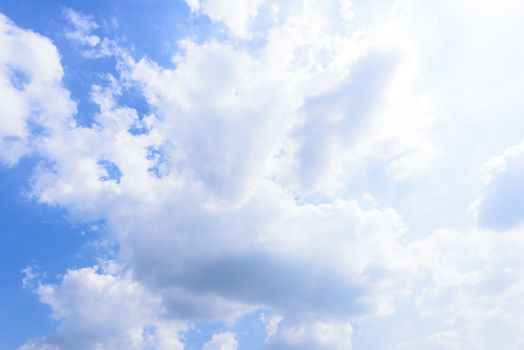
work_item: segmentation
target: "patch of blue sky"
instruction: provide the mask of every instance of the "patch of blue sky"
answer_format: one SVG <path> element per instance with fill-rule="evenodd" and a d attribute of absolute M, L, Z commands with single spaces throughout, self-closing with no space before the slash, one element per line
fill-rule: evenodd
<path fill-rule="evenodd" d="M 177 42 L 181 39 L 189 38 L 197 42 L 205 41 L 211 36 L 213 23 L 206 17 L 191 13 L 189 8 L 184 1 L 159 0 L 155 1 L 135 0 L 126 0 L 107 1 L 97 0 L 88 2 L 71 0 L 52 1 L 27 0 L 25 1 L 0 3 L 0 11 L 5 14 L 21 27 L 29 28 L 53 39 L 58 46 L 62 46 L 66 21 L 63 15 L 64 8 L 70 8 L 91 16 L 93 20 L 99 24 L 99 34 L 113 34 L 119 41 L 132 47 L 136 57 L 149 57 L 160 64 L 167 65 L 171 63 L 171 57 L 178 49 Z"/>
<path fill-rule="evenodd" d="M 262 311 L 260 310 L 244 316 L 236 323 L 234 331 L 236 335 L 236 338 L 239 344 L 238 350 L 254 350 L 262 348 L 266 337 L 265 325 L 262 320 Z M 271 313 L 266 313 L 267 315 Z"/>
<path fill-rule="evenodd" d="M 40 303 L 29 287 L 24 289 L 22 282 L 24 275 L 22 270 L 31 265 L 36 272 L 45 273 L 44 282 L 55 283 L 65 271 L 73 266 L 91 266 L 94 262 L 95 248 L 91 243 L 99 237 L 100 232 L 93 229 L 93 224 L 85 225 L 74 223 L 68 219 L 65 211 L 56 207 L 46 206 L 36 203 L 28 197 L 29 180 L 38 159 L 26 158 L 13 168 L 0 167 L 0 236 L 2 243 L 0 247 L 0 282 L 2 298 L 0 298 L 0 349 L 15 349 L 29 339 L 44 335 L 56 329 L 59 322 L 49 319 L 50 311 L 48 306 Z"/>
<path fill-rule="evenodd" d="M 136 109 L 139 118 L 141 121 L 144 117 L 153 113 L 153 111 L 150 106 L 147 102 L 145 97 L 138 90 L 137 92 L 137 87 L 132 86 L 122 89 L 122 94 L 115 98 L 118 105 Z"/>
<path fill-rule="evenodd" d="M 98 161 L 97 164 L 105 171 L 106 175 L 101 176 L 98 180 L 105 181 L 113 181 L 118 184 L 119 183 L 120 183 L 121 178 L 123 175 L 122 173 L 116 164 L 108 160 L 103 159 Z"/>
<path fill-rule="evenodd" d="M 187 343 L 186 350 L 201 350 L 204 344 L 212 339 L 213 334 L 228 332 L 233 332 L 238 343 L 238 350 L 255 350 L 262 349 L 266 336 L 265 325 L 262 320 L 262 310 L 257 311 L 247 314 L 239 318 L 235 323 L 233 327 L 229 328 L 222 322 L 206 322 L 198 323 L 183 336 Z"/>
<path fill-rule="evenodd" d="M 151 146 L 146 149 L 147 153 L 147 159 L 153 161 L 154 161 L 154 165 L 148 169 L 149 173 L 157 178 L 161 178 L 169 173 L 169 166 L 168 168 L 169 162 L 168 157 L 165 151 Z"/>
<path fill-rule="evenodd" d="M 28 74 L 28 73 L 21 69 L 16 67 L 10 67 L 8 74 L 9 76 L 10 82 L 12 86 L 19 90 L 24 90 L 25 86 L 30 82 L 30 78 Z"/>
<path fill-rule="evenodd" d="M 220 322 L 201 322 L 194 326 L 189 331 L 184 334 L 184 338 L 186 345 L 186 350 L 201 350 L 203 345 L 210 340 L 213 334 L 221 332 L 228 331 L 228 329 L 224 327 L 224 324 Z"/>

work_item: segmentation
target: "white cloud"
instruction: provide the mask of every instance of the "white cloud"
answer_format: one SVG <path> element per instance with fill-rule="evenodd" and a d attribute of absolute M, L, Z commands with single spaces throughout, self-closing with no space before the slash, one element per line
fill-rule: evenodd
<path fill-rule="evenodd" d="M 520 220 L 520 211 L 498 205 L 521 203 L 512 196 L 521 193 L 522 146 L 517 146 L 488 162 L 486 173 L 490 178 L 480 205 L 478 221 L 486 227 L 509 229 L 504 233 L 478 229 L 441 229 L 424 238 L 434 225 L 442 227 L 467 210 L 464 205 L 476 195 L 474 171 L 492 149 L 506 148 L 521 130 L 514 126 L 508 140 L 498 137 L 520 114 L 501 119 L 491 113 L 505 102 L 520 103 L 520 89 L 503 84 L 509 70 L 482 49 L 475 32 L 461 26 L 471 2 L 460 2 L 461 18 L 446 20 L 451 1 L 422 5 L 409 1 L 377 6 L 363 2 L 313 1 L 281 3 L 234 2 L 228 7 L 218 1 L 190 1 L 190 7 L 229 27 L 232 32 L 244 39 L 253 34 L 264 36 L 264 42 L 246 46 L 244 41 L 211 39 L 200 43 L 184 40 L 180 44 L 184 50 L 168 68 L 146 58 L 135 60 L 127 56 L 118 63 L 121 77 L 109 78 L 107 85 L 93 86 L 91 98 L 100 107 L 91 128 L 44 120 L 53 133 L 39 142 L 39 153 L 47 160 L 34 172 L 33 195 L 42 203 L 64 207 L 79 221 L 105 220 L 111 238 L 117 244 L 123 273 L 113 275 L 89 269 L 70 270 L 59 285 L 42 285 L 37 292 L 62 322 L 57 333 L 28 344 L 25 348 L 66 347 L 76 339 L 83 348 L 138 348 L 151 344 L 168 349 L 182 347 L 179 336 L 185 328 L 174 320 L 217 320 L 233 322 L 240 316 L 262 307 L 280 316 L 267 322 L 268 349 L 351 349 L 355 326 L 375 315 L 403 318 L 394 312 L 400 296 L 417 296 L 416 313 L 430 325 L 425 329 L 412 324 L 415 335 L 403 348 L 494 348 L 498 337 L 485 329 L 504 327 L 505 348 L 518 347 L 522 289 L 519 232 L 515 224 L 504 228 L 496 214 L 511 215 Z M 126 86 L 138 87 L 154 113 L 141 117 L 136 110 L 117 104 L 117 97 Z M 90 37 L 97 24 L 73 11 L 69 17 L 77 29 L 73 38 L 90 47 L 99 47 L 99 41 Z M 0 129 L 25 141 L 26 111 L 13 102 L 13 116 Z M 236 348 L 237 342 L 232 333 L 215 334 L 204 348 Z M 478 26 L 489 9 L 488 2 L 480 2 L 471 21 Z M 126 309 L 125 319 L 108 323 L 115 328 L 103 328 L 107 320 L 122 314 Z M 56 51 L 46 40 L 29 33 L 55 51 L 52 62 L 59 67 Z M 8 33 L 0 39 L 9 42 L 14 26 L 4 21 Z M 59 86 L 60 68 L 48 80 Z M 265 20 L 257 33 L 251 31 L 254 21 Z M 448 46 L 456 36 L 468 46 Z M 485 29 L 478 28 L 492 44 L 497 43 Z M 103 318 L 93 319 L 89 310 L 99 310 Z M 472 98 L 471 81 L 482 98 Z M 464 134 L 464 126 L 472 126 L 472 137 Z M 503 46 L 518 57 L 521 51 Z M 409 223 L 418 226 L 406 235 Z M 448 56 L 456 49 L 460 57 Z"/>
<path fill-rule="evenodd" d="M 160 127 L 165 130 L 176 123 L 179 139 L 187 138 L 179 148 L 190 161 L 201 163 L 190 165 L 193 170 L 215 174 L 194 174 L 209 185 L 228 193 L 241 189 L 250 174 L 271 177 L 291 190 L 308 194 L 312 192 L 332 193 L 341 189 L 347 181 L 370 163 L 379 162 L 397 179 L 424 173 L 435 154 L 428 129 L 431 115 L 426 114 L 427 101 L 411 89 L 417 64 L 413 48 L 392 24 L 386 22 L 354 31 L 338 14 L 338 6 L 308 3 L 297 6 L 295 13 L 291 10 L 283 23 L 267 30 L 267 44 L 254 50 L 213 41 L 200 45 L 187 41 L 182 42 L 186 54 L 178 57 L 176 69 L 161 68 L 152 61 L 141 60 L 132 67 L 130 78 L 141 84 L 145 94 L 160 116 L 170 119 Z M 207 129 L 203 126 L 212 125 L 221 131 Z M 223 181 L 236 184 L 234 190 Z M 196 118 L 201 120 L 200 124 L 189 122 Z M 194 139 L 204 139 L 209 141 L 196 143 Z M 208 164 L 209 169 L 202 169 L 202 163 Z M 213 69 L 220 64 L 221 70 Z M 240 149 L 235 142 L 243 144 Z M 249 145 L 248 152 L 242 149 Z M 234 152 L 241 152 L 242 158 Z"/>
<path fill-rule="evenodd" d="M 115 42 L 106 38 L 93 34 L 99 29 L 99 25 L 94 21 L 93 17 L 70 8 L 64 8 L 63 14 L 70 24 L 72 28 L 66 30 L 65 35 L 67 38 L 79 44 L 81 52 L 86 58 L 96 58 L 110 56 L 118 54 L 119 48 Z"/>
<path fill-rule="evenodd" d="M 256 15 L 260 6 L 266 1 L 264 0 L 231 0 L 227 1 L 219 0 L 186 0 L 186 2 L 192 11 L 198 11 L 208 16 L 214 21 L 223 22 L 230 31 L 235 35 L 241 38 L 248 38 L 250 35 L 250 27 L 251 22 Z"/>
<path fill-rule="evenodd" d="M 62 322 L 56 332 L 43 338 L 29 342 L 20 348 L 21 350 L 68 349 L 142 349 L 149 348 L 171 350 L 184 348 L 179 336 L 188 328 L 184 324 L 162 319 L 162 301 L 127 276 L 115 276 L 103 273 L 91 268 L 67 271 L 59 285 L 40 284 L 35 291 L 42 302 L 50 306 L 53 312 L 52 317 Z"/>
<path fill-rule="evenodd" d="M 229 320 L 262 306 L 281 313 L 286 317 L 302 317 L 306 323 L 318 317 L 344 319 L 344 324 L 361 316 L 391 312 L 395 298 L 407 290 L 412 269 L 401 240 L 405 224 L 394 210 L 377 207 L 365 209 L 355 200 L 333 199 L 317 204 L 304 202 L 289 190 L 284 180 L 273 181 L 271 177 L 281 177 L 274 165 L 285 144 L 296 142 L 302 102 L 322 85 L 321 91 L 332 89 L 328 78 L 357 64 L 344 53 L 326 61 L 324 67 L 315 67 L 314 58 L 296 65 L 292 62 L 301 54 L 293 53 L 287 65 L 273 64 L 269 55 L 274 48 L 269 48 L 267 61 L 256 59 L 250 52 L 226 44 L 211 42 L 199 45 L 186 41 L 186 53 L 177 63 L 177 69 L 163 68 L 146 59 L 131 63 L 126 81 L 139 84 L 156 114 L 141 122 L 135 110 L 115 105 L 112 95 L 118 94 L 119 86 L 94 87 L 93 99 L 101 107 L 94 126 L 71 128 L 42 143 L 41 153 L 50 161 L 35 173 L 33 193 L 41 202 L 62 205 L 80 220 L 105 220 L 122 253 L 120 258 L 126 268 L 133 271 L 137 280 L 156 291 L 171 318 Z M 345 73 L 334 85 L 340 95 L 360 96 L 358 89 L 343 89 L 352 76 Z M 136 135 L 128 131 L 135 123 L 147 123 L 150 132 Z M 341 96 L 329 110 L 344 112 L 346 100 Z M 115 166 L 121 176 L 113 178 L 104 164 Z M 363 63 L 374 67 L 374 56 L 362 55 Z M 211 69 L 211 64 L 220 63 L 221 70 Z M 320 340 L 320 344 L 331 346 L 331 340 Z M 369 100 L 375 99 L 375 92 L 370 88 Z"/>
<path fill-rule="evenodd" d="M 414 246 L 421 269 L 421 277 L 425 284 L 420 284 L 421 292 L 417 299 L 417 305 L 425 317 L 432 320 L 432 334 L 425 339 L 402 348 L 416 349 L 423 346 L 430 349 L 462 349 L 466 348 L 489 349 L 496 347 L 517 348 L 523 344 L 524 338 L 520 331 L 524 306 L 521 299 L 524 283 L 520 272 L 524 266 L 524 260 L 519 252 L 523 249 L 521 240 L 522 230 L 516 229 L 503 233 L 479 229 L 460 230 L 439 230 Z"/>
<path fill-rule="evenodd" d="M 66 36 L 71 39 L 80 42 L 81 44 L 93 47 L 97 46 L 101 41 L 99 37 L 90 33 L 98 28 L 97 22 L 94 22 L 92 18 L 74 10 L 70 8 L 66 8 L 63 12 L 65 16 L 72 25 L 74 29 L 71 31 L 66 32 Z"/>
<path fill-rule="evenodd" d="M 236 350 L 238 347 L 238 343 L 233 332 L 224 332 L 220 333 L 213 334 L 212 339 L 206 343 L 204 345 L 202 349 L 205 350 Z"/>
<path fill-rule="evenodd" d="M 313 6 L 304 6 L 299 16 L 294 16 L 273 31 L 260 59 L 251 52 L 233 45 L 212 41 L 202 44 L 184 42 L 186 52 L 177 62 L 176 68 L 163 68 L 148 60 L 130 61 L 122 72 L 127 82 L 139 85 L 155 113 L 142 121 L 135 110 L 114 103 L 121 87 L 110 82 L 107 87 L 93 87 L 92 98 L 101 108 L 92 127 L 66 127 L 41 143 L 40 153 L 49 161 L 38 168 L 33 178 L 33 194 L 43 203 L 61 205 L 79 220 L 107 220 L 107 226 L 121 250 L 120 260 L 127 271 L 133 271 L 136 281 L 91 272 L 80 275 L 111 285 L 145 284 L 161 301 L 169 318 L 229 320 L 261 306 L 282 314 L 288 320 L 300 317 L 303 322 L 284 324 L 275 335 L 274 345 L 289 341 L 289 334 L 311 330 L 320 347 L 335 348 L 339 345 L 350 349 L 350 322 L 364 316 L 392 312 L 394 299 L 407 290 L 413 269 L 401 238 L 406 226 L 396 211 L 378 206 L 365 208 L 355 200 L 331 198 L 309 204 L 302 196 L 327 189 L 325 185 L 336 179 L 342 183 L 346 172 L 305 161 L 308 147 L 323 138 L 307 132 L 308 126 L 334 135 L 338 148 L 320 147 L 320 152 L 346 164 L 355 147 L 344 139 L 361 117 L 366 125 L 374 104 L 387 94 L 398 58 L 390 48 L 373 43 L 373 34 L 331 36 L 329 20 L 319 15 L 335 16 L 337 7 L 321 8 L 326 13 L 316 13 Z M 80 336 L 74 326 L 89 308 L 89 300 L 73 299 L 70 305 L 61 305 L 67 298 L 75 272 L 70 272 L 61 285 L 42 288 L 41 296 L 63 320 L 59 332 L 41 343 L 63 342 Z M 113 331 L 120 336 L 100 341 L 107 347 L 116 342 L 132 342 L 124 335 L 145 325 L 136 320 Z M 128 131 L 136 124 L 147 125 L 149 132 L 134 134 Z M 320 180 L 304 181 L 311 168 L 322 175 Z M 320 18 L 320 25 L 308 28 L 310 18 Z M 377 77 L 368 82 L 364 73 L 376 71 Z M 302 29 L 312 32 L 312 38 L 301 36 Z M 371 129 L 371 140 L 383 138 Z M 105 339 L 101 332 L 89 339 Z M 366 126 L 361 129 L 365 136 L 370 128 Z M 150 297 L 139 292 L 137 299 Z M 63 291 L 59 300 L 52 296 Z M 327 321 L 315 323 L 319 316 Z M 373 148 L 366 146 L 363 155 Z M 319 334 L 327 330 L 328 338 Z M 78 288 L 90 289 L 85 283 Z M 108 310 L 116 306 L 108 302 Z M 280 52 L 284 45 L 289 51 Z"/>
<path fill-rule="evenodd" d="M 69 97 L 69 93 L 60 85 L 63 73 L 59 55 L 55 47 L 49 39 L 28 30 L 24 30 L 17 27 L 4 16 L 0 14 L 0 45 L 3 49 L 0 55 L 0 104 L 2 108 L 2 115 L 0 119 L 0 159 L 7 164 L 14 164 L 24 155 L 30 152 L 37 142 L 46 134 L 73 122 L 69 119 L 75 111 L 75 106 Z"/>
<path fill-rule="evenodd" d="M 371 313 L 384 313 L 390 310 L 392 300 L 407 287 L 411 268 L 402 246 L 397 240 L 402 233 L 402 223 L 394 212 L 387 210 L 363 210 L 356 202 L 340 202 L 318 205 L 297 205 L 287 194 L 269 184 L 256 192 L 241 208 L 209 201 L 208 208 L 198 205 L 191 193 L 171 192 L 170 199 L 155 209 L 155 214 L 144 220 L 132 220 L 123 246 L 134 256 L 132 263 L 139 279 L 144 279 L 169 295 L 171 287 L 177 287 L 196 296 L 216 296 L 252 307 L 262 305 L 285 313 L 300 314 L 304 317 L 313 317 L 317 314 L 354 316 Z M 111 218 L 118 230 L 121 222 L 131 220 L 127 218 Z M 168 239 L 172 232 L 179 232 L 177 240 L 172 241 Z M 180 202 L 186 202 L 186 210 L 179 210 Z M 147 229 L 149 233 L 147 237 L 140 233 Z M 151 219 L 158 224 L 151 227 Z M 172 266 L 168 270 L 162 266 Z"/>

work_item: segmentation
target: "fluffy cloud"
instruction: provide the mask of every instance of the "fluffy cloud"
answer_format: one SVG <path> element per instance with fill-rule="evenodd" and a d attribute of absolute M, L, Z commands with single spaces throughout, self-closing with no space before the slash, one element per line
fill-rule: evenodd
<path fill-rule="evenodd" d="M 181 43 L 186 53 L 176 58 L 176 69 L 163 68 L 148 60 L 142 60 L 131 66 L 129 78 L 141 86 L 150 103 L 166 121 L 160 128 L 178 133 L 180 156 L 193 163 L 190 168 L 205 186 L 231 194 L 240 190 L 253 175 L 269 177 L 294 192 L 331 194 L 342 188 L 350 179 L 371 164 L 379 163 L 395 178 L 408 177 L 425 170 L 431 162 L 434 153 L 427 127 L 431 116 L 426 114 L 424 96 L 411 90 L 417 63 L 412 44 L 393 22 L 383 21 L 360 30 L 355 30 L 340 16 L 338 2 L 308 3 L 288 5 L 281 23 L 262 31 L 267 37 L 265 45 L 254 50 L 242 46 L 212 41 L 199 45 L 187 40 Z M 220 64 L 221 70 L 213 69 Z"/>
<path fill-rule="evenodd" d="M 360 314 L 388 312 L 393 297 L 405 288 L 411 270 L 402 246 L 397 240 L 402 231 L 402 223 L 393 211 L 364 210 L 354 202 L 341 202 L 319 205 L 298 205 L 285 193 L 269 183 L 240 208 L 210 203 L 211 209 L 194 205 L 174 214 L 180 203 L 172 200 L 145 220 L 134 220 L 124 245 L 133 257 L 132 263 L 139 279 L 144 279 L 158 290 L 164 290 L 168 299 L 172 288 L 176 287 L 195 296 L 205 297 L 215 295 L 223 299 L 242 303 L 248 306 L 263 306 L 305 317 L 313 317 L 321 315 L 356 316 Z M 177 232 L 177 239 L 172 241 L 166 238 Z M 157 225 L 150 227 L 149 218 L 154 218 Z M 190 199 L 185 194 L 182 200 L 188 205 Z M 147 227 L 149 234 L 147 238 L 141 234 Z M 185 309 L 192 306 L 186 301 Z M 354 254 L 346 253 L 354 248 Z M 223 317 L 228 315 L 213 315 Z"/>
<path fill-rule="evenodd" d="M 389 312 L 394 297 L 405 290 L 412 269 L 401 240 L 405 225 L 394 210 L 382 208 L 365 209 L 355 200 L 330 200 L 324 203 L 303 203 L 285 188 L 267 177 L 274 152 L 286 136 L 285 129 L 277 129 L 289 108 L 283 98 L 281 104 L 259 101 L 276 88 L 275 82 L 256 82 L 262 86 L 268 83 L 267 93 L 261 93 L 259 86 L 252 87 L 243 75 L 256 72 L 256 64 L 249 55 L 235 55 L 232 48 L 214 43 L 201 46 L 189 46 L 187 59 L 175 70 L 163 70 L 145 60 L 134 64 L 132 77 L 141 83 L 158 117 L 149 116 L 150 132 L 143 134 L 132 134 L 129 129 L 141 120 L 132 109 L 113 106 L 110 96 L 100 91 L 93 95 L 100 106 L 96 127 L 74 129 L 45 143 L 42 151 L 53 164 L 39 169 L 35 176 L 34 193 L 42 202 L 63 205 L 75 216 L 84 220 L 105 220 L 122 250 L 122 260 L 136 273 L 136 278 L 157 290 L 174 316 L 189 318 L 202 317 L 224 319 L 263 305 L 283 313 L 315 318 L 319 315 L 345 317 Z M 203 73 L 200 60 L 223 60 L 223 69 L 215 79 L 209 71 L 204 84 L 194 86 L 188 78 Z M 118 170 L 118 178 L 111 177 L 108 163 Z M 216 306 L 202 309 L 211 301 Z M 224 75 L 228 63 L 232 71 Z M 197 104 L 202 99 L 208 102 L 204 105 Z M 238 71 L 232 67 L 246 67 Z"/>
<path fill-rule="evenodd" d="M 60 285 L 41 284 L 35 289 L 41 301 L 51 307 L 53 319 L 62 320 L 56 333 L 23 345 L 20 350 L 69 349 L 113 349 L 117 348 L 134 349 L 152 348 L 157 349 L 184 349 L 183 344 L 180 339 L 180 334 L 188 328 L 184 324 L 162 319 L 162 306 L 160 300 L 138 284 L 125 276 L 118 277 L 90 268 L 69 271 L 64 275 Z"/>
<path fill-rule="evenodd" d="M 418 211 L 427 210 L 439 226 L 455 208 L 441 198 L 471 198 L 449 174 L 463 171 L 467 177 L 486 150 L 473 153 L 471 161 L 462 164 L 456 141 L 448 141 L 449 132 L 468 124 L 468 115 L 481 109 L 466 103 L 455 110 L 448 90 L 463 93 L 469 84 L 457 78 L 451 88 L 438 75 L 453 76 L 464 67 L 459 60 L 442 61 L 443 50 L 434 32 L 446 27 L 439 21 L 431 27 L 433 12 L 410 1 L 375 7 L 358 2 L 327 1 L 283 2 L 233 2 L 228 8 L 219 1 L 187 1 L 191 8 L 225 24 L 239 39 L 184 40 L 172 66 L 164 67 L 148 58 L 135 59 L 117 49 L 119 77 L 108 76 L 106 83 L 92 87 L 91 99 L 100 107 L 90 128 L 66 123 L 70 110 L 44 120 L 50 136 L 38 139 L 39 153 L 45 160 L 34 172 L 31 194 L 42 203 L 64 207 L 77 221 L 103 221 L 111 239 L 118 248 L 119 273 L 112 274 L 91 268 L 68 271 L 59 285 L 41 285 L 36 292 L 62 322 L 57 333 L 25 345 L 23 349 L 74 348 L 181 348 L 186 323 L 215 320 L 233 323 L 242 315 L 261 309 L 280 315 L 267 322 L 268 336 L 264 345 L 271 349 L 352 349 L 351 339 L 357 336 L 354 325 L 375 316 L 394 315 L 397 300 L 404 295 L 417 298 L 416 311 L 429 322 L 431 331 L 399 346 L 403 348 L 494 348 L 498 338 L 484 331 L 495 326 L 504 328 L 507 349 L 519 345 L 518 330 L 521 294 L 519 240 L 522 146 L 511 148 L 485 165 L 488 184 L 478 207 L 479 223 L 489 229 L 514 229 L 504 233 L 474 228 L 461 230 L 441 229 L 423 238 L 433 228 Z M 66 13 L 75 28 L 68 37 L 96 50 L 104 40 L 91 35 L 97 24 L 69 9 Z M 0 127 L 4 141 L 13 135 L 27 143 L 27 113 L 21 108 Z M 151 115 L 140 115 L 135 109 L 116 103 L 123 89 L 134 87 L 146 98 Z M 203 349 L 237 349 L 234 333 L 216 333 Z M 55 51 L 56 72 L 49 79 L 58 90 L 61 73 L 56 51 L 46 39 L 25 31 Z M 424 222 L 423 231 L 410 233 L 401 210 Z M 21 31 L 5 20 L 3 41 Z M 256 33 L 265 40 L 247 45 L 254 24 L 261 22 Z M 446 13 L 449 2 L 441 2 L 434 11 Z M 15 93 L 16 82 L 11 78 L 5 85 Z M 467 115 L 454 121 L 449 110 Z M 437 205 L 453 207 L 438 215 Z M 471 37 L 468 29 L 456 34 Z M 483 96 L 494 90 L 484 86 Z"/>
<path fill-rule="evenodd" d="M 137 84 L 155 113 L 149 116 L 139 116 L 135 110 L 114 103 L 120 91 L 119 83 L 111 78 L 107 87 L 93 87 L 92 99 L 100 107 L 93 126 L 69 128 L 42 143 L 40 152 L 48 161 L 37 169 L 33 181 L 33 194 L 42 203 L 63 205 L 75 217 L 82 220 L 105 220 L 109 231 L 121 250 L 121 264 L 140 283 L 156 291 L 168 315 L 175 319 L 231 319 L 262 306 L 285 315 L 286 323 L 273 343 L 277 346 L 299 330 L 334 328 L 332 337 L 318 339 L 320 346 L 332 347 L 339 343 L 338 323 L 330 325 L 334 317 L 346 334 L 348 321 L 367 315 L 391 313 L 395 298 L 407 290 L 412 269 L 401 238 L 406 226 L 394 210 L 374 205 L 366 208 L 355 200 L 331 198 L 309 202 L 302 196 L 325 189 L 323 185 L 346 174 L 331 166 L 354 148 L 350 133 L 374 113 L 373 104 L 385 98 L 399 59 L 389 48 L 380 49 L 350 35 L 330 38 L 327 27 L 312 28 L 319 42 L 296 35 L 309 23 L 304 18 L 290 20 L 273 32 L 261 59 L 248 50 L 215 41 L 200 44 L 184 41 L 185 54 L 177 58 L 176 68 L 164 68 L 149 60 L 125 60 L 121 71 L 125 84 Z M 283 44 L 282 37 L 286 38 L 292 50 L 279 62 L 273 60 Z M 345 43 L 359 51 L 356 58 L 335 45 Z M 322 162 L 322 154 L 335 156 L 327 165 Z M 304 17 L 313 15 L 313 7 L 303 7 Z M 322 179 L 311 178 L 313 173 L 326 174 Z M 327 14 L 335 16 L 334 8 L 326 7 Z M 131 131 L 138 126 L 146 131 L 138 133 Z M 330 137 L 337 144 L 334 150 L 330 145 Z M 369 81 L 365 76 L 369 73 L 376 74 Z M 313 323 L 320 317 L 324 323 Z M 315 139 L 320 146 L 314 150 Z"/>
<path fill-rule="evenodd" d="M 0 120 L 0 157 L 5 163 L 12 164 L 16 163 L 20 157 L 30 152 L 39 139 L 71 123 L 70 117 L 75 111 L 75 106 L 69 97 L 69 93 L 60 85 L 63 73 L 59 55 L 56 48 L 49 39 L 28 30 L 24 30 L 17 27 L 4 16 L 0 14 L 0 45 L 3 49 L 0 55 L 0 104 L 2 108 L 2 116 Z"/>

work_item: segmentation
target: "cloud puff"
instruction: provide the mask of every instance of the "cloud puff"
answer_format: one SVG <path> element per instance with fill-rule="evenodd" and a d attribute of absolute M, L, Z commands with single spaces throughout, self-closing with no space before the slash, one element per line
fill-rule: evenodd
<path fill-rule="evenodd" d="M 3 49 L 0 58 L 0 104 L 2 108 L 2 116 L 0 120 L 0 157 L 6 164 L 14 164 L 24 155 L 31 151 L 37 142 L 48 134 L 73 122 L 70 118 L 75 111 L 75 104 L 70 100 L 68 92 L 60 85 L 63 74 L 59 53 L 50 40 L 31 31 L 18 28 L 4 16 L 0 14 L 0 45 Z"/>
<path fill-rule="evenodd" d="M 52 317 L 62 321 L 56 333 L 28 343 L 21 347 L 22 350 L 66 349 L 134 349 L 152 348 L 157 349 L 184 349 L 180 336 L 188 327 L 184 324 L 162 319 L 162 306 L 160 300 L 138 284 L 125 276 L 118 277 L 90 268 L 67 271 L 59 285 L 40 284 L 35 291 L 42 302 L 50 306 L 53 312 Z"/>

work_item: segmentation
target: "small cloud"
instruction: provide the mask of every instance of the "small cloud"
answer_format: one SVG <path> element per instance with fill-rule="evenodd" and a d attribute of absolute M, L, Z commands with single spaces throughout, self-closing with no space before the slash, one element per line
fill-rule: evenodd
<path fill-rule="evenodd" d="M 83 45 L 91 47 L 95 47 L 101 42 L 101 38 L 91 33 L 99 27 L 97 23 L 92 19 L 92 17 L 81 13 L 70 8 L 67 8 L 63 10 L 64 17 L 65 16 L 74 29 L 65 32 L 66 36 L 70 39 L 78 42 Z"/>
<path fill-rule="evenodd" d="M 38 272 L 39 267 L 36 265 L 32 265 L 34 266 L 27 266 L 23 269 L 21 271 L 23 275 L 22 282 L 23 289 L 32 288 L 35 286 L 35 283 L 38 284 L 40 279 L 42 276 L 42 274 Z"/>
<path fill-rule="evenodd" d="M 93 33 L 101 27 L 95 22 L 92 16 L 84 14 L 70 8 L 63 9 L 63 14 L 70 24 L 71 28 L 65 31 L 65 36 L 71 40 L 79 44 L 82 48 L 82 53 L 85 57 L 92 58 L 107 57 L 115 54 L 119 52 L 119 48 L 114 41 L 100 36 Z M 114 28 L 118 28 L 118 22 L 114 19 L 110 21 L 109 25 L 106 24 L 105 27 Z"/>
<path fill-rule="evenodd" d="M 213 335 L 211 340 L 204 344 L 203 350 L 236 350 L 238 347 L 238 343 L 233 332 L 224 332 L 222 333 L 218 333 Z"/>

